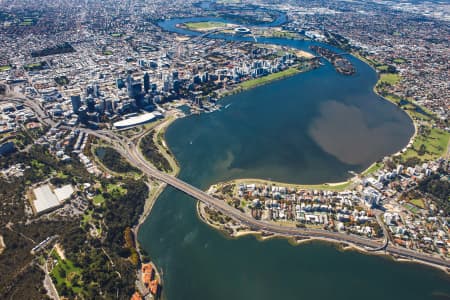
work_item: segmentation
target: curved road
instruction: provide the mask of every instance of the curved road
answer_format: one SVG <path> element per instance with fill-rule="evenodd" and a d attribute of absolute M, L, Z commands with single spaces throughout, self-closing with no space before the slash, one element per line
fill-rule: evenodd
<path fill-rule="evenodd" d="M 254 230 L 290 237 L 307 238 L 320 238 L 343 243 L 350 243 L 363 248 L 369 251 L 384 251 L 389 254 L 428 263 L 447 268 L 450 268 L 450 261 L 442 259 L 438 257 L 398 247 L 388 244 L 388 240 L 381 242 L 358 236 L 327 231 L 318 229 L 298 228 L 293 228 L 257 220 L 228 205 L 228 204 L 185 182 L 180 179 L 160 171 L 155 168 L 146 160 L 133 142 L 127 139 L 120 137 L 109 131 L 95 131 L 83 129 L 86 132 L 105 140 L 113 145 L 117 151 L 127 159 L 131 163 L 137 167 L 144 173 L 150 177 L 157 179 L 181 191 L 215 209 L 226 215 L 231 217 Z"/>
<path fill-rule="evenodd" d="M 450 261 L 431 255 L 393 246 L 389 244 L 387 239 L 383 242 L 371 240 L 363 237 L 321 230 L 302 228 L 292 228 L 257 220 L 249 216 L 230 206 L 223 201 L 217 199 L 203 191 L 177 178 L 160 171 L 153 167 L 142 155 L 133 141 L 119 136 L 112 132 L 103 130 L 94 131 L 89 129 L 80 129 L 87 133 L 91 134 L 108 142 L 122 155 L 132 164 L 140 168 L 142 172 L 149 176 L 166 183 L 228 216 L 250 227 L 251 229 L 290 237 L 309 238 L 319 238 L 326 239 L 337 242 L 350 243 L 371 251 L 385 250 L 386 253 L 447 268 L 450 268 Z M 20 97 L 7 100 L 22 103 L 30 108 L 36 113 L 39 120 L 44 123 L 51 126 L 55 126 L 55 122 L 50 119 L 42 107 L 30 98 Z M 2 96 L 0 100 L 7 98 Z"/>

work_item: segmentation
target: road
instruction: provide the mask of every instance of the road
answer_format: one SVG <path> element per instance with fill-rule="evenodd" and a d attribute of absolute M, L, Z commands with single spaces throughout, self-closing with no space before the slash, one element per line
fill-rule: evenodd
<path fill-rule="evenodd" d="M 335 242 L 350 243 L 363 248 L 369 251 L 385 250 L 385 253 L 436 265 L 441 267 L 450 268 L 450 261 L 442 259 L 438 257 L 394 246 L 389 241 L 388 237 L 382 242 L 348 234 L 327 231 L 323 230 L 303 228 L 292 228 L 257 220 L 245 214 L 199 189 L 175 177 L 160 171 L 153 167 L 142 155 L 133 141 L 116 135 L 115 133 L 109 131 L 99 130 L 95 131 L 87 129 L 82 130 L 108 142 L 122 155 L 132 164 L 139 168 L 148 176 L 161 181 L 179 190 L 213 208 L 247 226 L 253 230 L 263 232 L 285 236 L 299 238 L 318 238 L 330 240 Z M 16 97 L 1 96 L 0 99 L 23 104 L 34 111 L 39 121 L 52 127 L 56 124 L 47 114 L 40 104 L 34 99 L 20 95 Z M 386 229 L 384 226 L 382 230 L 386 233 Z M 212 33 L 208 32 L 205 36 Z"/>
<path fill-rule="evenodd" d="M 369 251 L 385 251 L 385 253 L 419 261 L 429 263 L 443 267 L 450 268 L 450 261 L 442 259 L 438 257 L 419 252 L 397 247 L 389 244 L 387 239 L 383 241 L 378 241 L 354 235 L 328 231 L 317 229 L 287 227 L 255 219 L 230 206 L 224 201 L 217 199 L 203 191 L 175 177 L 160 171 L 153 167 L 143 156 L 133 141 L 123 137 L 116 136 L 113 132 L 97 130 L 97 131 L 82 129 L 87 133 L 94 135 L 110 143 L 122 155 L 132 164 L 139 168 L 142 172 L 148 176 L 164 182 L 228 216 L 247 226 L 253 230 L 279 235 L 297 238 L 318 238 L 338 242 L 353 244 Z"/>
<path fill-rule="evenodd" d="M 0 100 L 14 103 L 18 104 L 22 104 L 27 107 L 31 109 L 35 114 L 37 119 L 42 123 L 46 125 L 48 125 L 52 127 L 56 125 L 56 121 L 55 123 L 46 113 L 42 107 L 37 101 L 32 99 L 33 98 L 25 98 L 22 96 L 12 97 L 12 98 L 5 96 L 0 96 Z"/>
<path fill-rule="evenodd" d="M 105 130 L 92 130 L 83 128 L 80 130 L 104 140 L 109 143 L 123 156 L 132 164 L 139 168 L 146 175 L 161 181 L 179 190 L 230 217 L 256 231 L 296 238 L 316 238 L 325 239 L 336 242 L 348 243 L 356 245 L 369 251 L 385 251 L 385 253 L 435 265 L 447 268 L 450 268 L 450 261 L 431 255 L 398 247 L 388 243 L 388 239 L 381 241 L 377 241 L 362 237 L 349 234 L 345 234 L 317 229 L 287 227 L 255 219 L 230 206 L 222 200 L 217 199 L 203 191 L 173 176 L 167 174 L 158 170 L 149 163 L 138 149 L 134 141 L 124 137 L 119 136 L 113 132 Z M 10 101 L 23 103 L 34 111 L 41 122 L 51 126 L 55 126 L 55 122 L 51 120 L 41 106 L 31 99 L 19 97 L 14 99 L 7 99 Z M 386 228 L 382 228 L 386 233 Z"/>
<path fill-rule="evenodd" d="M 43 271 L 45 275 L 45 277 L 43 283 L 44 287 L 47 291 L 47 295 L 52 299 L 57 300 L 61 299 L 60 298 L 57 291 L 55 286 L 51 278 L 50 273 L 48 270 L 48 263 L 47 261 L 43 264 L 45 265 L 40 267 Z"/>

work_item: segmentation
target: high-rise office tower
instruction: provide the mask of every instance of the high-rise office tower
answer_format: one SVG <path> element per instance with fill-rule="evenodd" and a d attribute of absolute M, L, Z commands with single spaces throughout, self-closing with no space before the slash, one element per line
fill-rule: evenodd
<path fill-rule="evenodd" d="M 148 73 L 146 72 L 143 77 L 144 90 L 145 94 L 146 92 L 147 94 L 150 89 L 150 77 Z"/>
<path fill-rule="evenodd" d="M 73 110 L 73 113 L 78 113 L 79 109 L 81 106 L 81 96 L 79 95 L 72 95 L 71 98 L 71 102 Z"/>

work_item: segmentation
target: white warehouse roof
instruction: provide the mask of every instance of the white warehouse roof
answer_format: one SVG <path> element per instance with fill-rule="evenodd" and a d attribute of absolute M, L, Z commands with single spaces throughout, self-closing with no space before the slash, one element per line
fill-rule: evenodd
<path fill-rule="evenodd" d="M 60 202 L 59 202 L 57 197 L 51 190 L 49 185 L 48 184 L 39 187 L 33 190 L 36 200 L 33 201 L 33 203 L 36 213 L 39 214 L 50 210 L 59 206 L 60 206 Z"/>
<path fill-rule="evenodd" d="M 62 202 L 70 198 L 71 196 L 74 192 L 72 185 L 69 184 L 69 185 L 62 186 L 61 188 L 58 188 L 54 190 L 54 194 L 55 194 L 59 202 Z"/>

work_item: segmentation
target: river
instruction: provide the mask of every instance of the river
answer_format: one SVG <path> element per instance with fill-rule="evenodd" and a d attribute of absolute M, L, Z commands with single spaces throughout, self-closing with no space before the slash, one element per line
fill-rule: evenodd
<path fill-rule="evenodd" d="M 222 99 L 222 110 L 207 114 L 193 115 L 176 121 L 166 132 L 166 141 L 181 165 L 180 178 L 201 188 L 226 179 L 247 177 L 268 178 L 279 181 L 302 183 L 316 183 L 342 181 L 351 176 L 349 171 L 361 171 L 373 162 L 406 146 L 414 130 L 412 122 L 402 110 L 374 94 L 373 87 L 377 79 L 376 74 L 368 65 L 352 57 L 357 73 L 353 76 L 339 75 L 328 62 L 323 67 Z M 364 255 L 354 252 L 342 252 L 330 244 L 313 243 L 294 247 L 285 240 L 258 241 L 253 237 L 229 239 L 200 221 L 195 213 L 195 200 L 169 187 L 158 199 L 150 215 L 139 231 L 139 241 L 164 273 L 164 296 L 169 299 L 341 299 L 450 299 L 450 280 L 443 272 L 416 264 L 398 263 L 383 257 Z M 264 39 L 258 42 L 278 44 L 307 50 L 311 42 L 279 39 Z M 186 31 L 173 26 L 182 20 L 169 20 L 159 24 L 168 31 Z M 229 35 L 213 37 L 230 39 Z M 192 21 L 205 20 L 192 17 Z M 236 36 L 231 39 L 247 39 Z"/>

